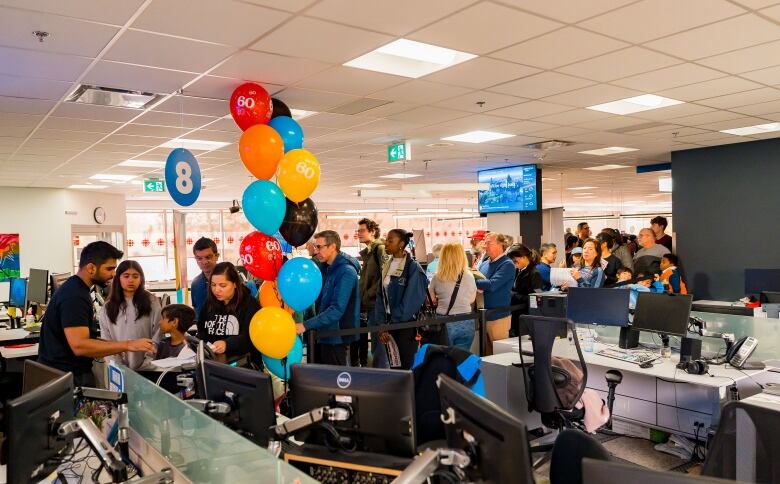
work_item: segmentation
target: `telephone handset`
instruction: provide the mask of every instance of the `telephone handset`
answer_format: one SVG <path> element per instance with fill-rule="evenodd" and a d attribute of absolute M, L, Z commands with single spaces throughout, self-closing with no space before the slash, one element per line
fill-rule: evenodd
<path fill-rule="evenodd" d="M 759 341 L 753 337 L 749 336 L 739 339 L 729 350 L 725 356 L 726 361 L 732 366 L 739 369 L 743 368 L 748 359 L 754 351 Z"/>

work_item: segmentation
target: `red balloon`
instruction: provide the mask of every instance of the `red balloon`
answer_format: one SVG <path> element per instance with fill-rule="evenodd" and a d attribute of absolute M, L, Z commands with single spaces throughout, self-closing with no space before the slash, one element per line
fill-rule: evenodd
<path fill-rule="evenodd" d="M 246 269 L 257 278 L 264 280 L 275 280 L 283 262 L 283 256 L 281 246 L 277 239 L 257 231 L 254 231 L 245 237 L 240 246 L 240 256 Z"/>
<path fill-rule="evenodd" d="M 261 86 L 255 83 L 244 83 L 235 89 L 230 100 L 230 111 L 233 118 L 237 125 L 244 131 L 250 127 L 259 124 L 267 124 L 271 117 L 273 111 L 271 98 L 267 91 Z"/>

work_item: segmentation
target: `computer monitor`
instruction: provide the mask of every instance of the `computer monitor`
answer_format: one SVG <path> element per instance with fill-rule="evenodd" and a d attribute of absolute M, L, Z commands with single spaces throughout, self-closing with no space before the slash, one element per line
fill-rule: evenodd
<path fill-rule="evenodd" d="M 469 482 L 511 482 L 523 484 L 530 484 L 534 482 L 525 424 L 490 401 L 475 394 L 470 390 L 446 375 L 441 373 L 438 379 L 440 401 L 447 439 L 447 447 L 463 450 L 470 454 L 471 464 L 465 471 Z"/>
<path fill-rule="evenodd" d="M 626 290 L 606 288 L 585 288 L 573 287 L 568 289 L 567 318 L 579 324 L 592 324 L 623 327 L 628 325 L 630 291 Z"/>
<path fill-rule="evenodd" d="M 25 394 L 50 382 L 66 374 L 65 372 L 45 365 L 33 360 L 25 360 L 23 368 L 23 384 L 22 393 Z"/>
<path fill-rule="evenodd" d="M 357 450 L 412 458 L 416 452 L 416 434 L 414 418 L 415 408 L 414 381 L 412 371 L 348 367 L 312 364 L 295 364 L 291 366 L 290 387 L 291 403 L 293 415 L 297 416 L 323 406 L 348 406 L 353 411 L 350 420 L 331 423 L 340 435 L 351 440 L 352 447 Z M 331 446 L 340 447 L 322 429 L 314 427 L 305 439 L 308 443 L 325 444 L 329 441 Z"/>
<path fill-rule="evenodd" d="M 49 462 L 61 452 L 66 445 L 64 441 L 57 438 L 57 431 L 60 424 L 75 417 L 73 373 L 67 373 L 24 394 L 8 403 L 6 410 L 6 427 L 5 431 L 8 454 L 7 479 L 8 484 L 19 484 L 38 481 L 48 475 L 57 465 L 56 459 L 52 465 L 41 465 Z"/>
<path fill-rule="evenodd" d="M 49 274 L 48 270 L 36 269 L 31 268 L 29 274 L 27 292 L 27 298 L 30 303 L 45 304 L 48 302 L 48 294 Z"/>
<path fill-rule="evenodd" d="M 688 295 L 661 293 L 639 292 L 634 317 L 632 324 L 633 330 L 646 331 L 670 335 L 686 336 L 689 321 L 692 301 L 692 296 Z"/>
<path fill-rule="evenodd" d="M 50 276 L 51 282 L 50 281 L 51 287 L 51 295 L 52 297 L 58 288 L 69 278 L 70 278 L 72 274 L 68 272 L 68 273 L 53 274 Z"/>
<path fill-rule="evenodd" d="M 761 291 L 759 299 L 760 303 L 780 303 L 780 291 Z"/>
<path fill-rule="evenodd" d="M 10 278 L 9 302 L 9 306 L 18 308 L 23 310 L 26 308 L 27 300 L 27 280 L 20 278 Z"/>
<path fill-rule="evenodd" d="M 757 295 L 764 291 L 780 291 L 780 269 L 745 269 L 745 294 L 752 295 Z"/>
<path fill-rule="evenodd" d="M 269 428 L 276 424 L 273 393 L 271 380 L 269 376 L 257 371 L 246 368 L 235 367 L 214 361 L 203 360 L 203 374 L 205 378 L 206 399 L 218 402 L 228 403 L 231 407 L 231 412 L 222 420 L 228 427 L 232 428 L 259 445 L 264 446 L 268 445 Z"/>
<path fill-rule="evenodd" d="M 606 461 L 587 458 L 582 460 L 583 484 L 599 484 L 607 482 L 613 482 L 639 484 L 655 484 L 659 483 L 670 484 L 720 484 L 733 483 L 734 481 L 675 472 L 656 471 L 639 465 L 610 461 Z"/>

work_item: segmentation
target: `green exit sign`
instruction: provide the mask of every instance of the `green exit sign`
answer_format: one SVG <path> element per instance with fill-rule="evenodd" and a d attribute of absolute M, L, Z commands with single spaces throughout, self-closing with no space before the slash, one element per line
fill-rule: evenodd
<path fill-rule="evenodd" d="M 144 181 L 144 192 L 165 192 L 165 183 L 161 180 L 150 179 Z"/>
<path fill-rule="evenodd" d="M 402 142 L 394 144 L 388 146 L 388 162 L 409 161 L 411 160 L 411 147 L 409 142 Z"/>

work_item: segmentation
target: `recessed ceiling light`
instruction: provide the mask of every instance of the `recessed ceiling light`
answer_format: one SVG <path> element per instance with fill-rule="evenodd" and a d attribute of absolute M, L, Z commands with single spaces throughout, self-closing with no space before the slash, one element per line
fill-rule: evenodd
<path fill-rule="evenodd" d="M 594 155 L 598 156 L 602 156 L 635 151 L 639 150 L 635 148 L 622 147 L 614 146 L 613 147 L 609 147 L 598 149 L 579 152 L 581 154 Z M 612 166 L 617 166 L 616 164 Z"/>
<path fill-rule="evenodd" d="M 387 186 L 383 184 L 367 183 L 363 183 L 365 184 L 360 184 L 351 186 L 351 188 L 377 188 L 383 187 Z"/>
<path fill-rule="evenodd" d="M 107 181 L 115 181 L 120 183 L 129 181 L 137 177 L 136 175 L 109 174 L 96 174 L 89 177 L 91 179 Z"/>
<path fill-rule="evenodd" d="M 558 179 L 547 177 L 542 177 L 541 180 L 544 181 L 554 181 Z"/>
<path fill-rule="evenodd" d="M 516 135 L 487 131 L 478 130 L 443 138 L 442 140 L 472 143 L 480 143 L 513 137 Z"/>
<path fill-rule="evenodd" d="M 298 109 L 290 109 L 292 116 L 292 118 L 296 120 L 300 120 L 313 115 L 318 114 L 317 112 Z"/>
<path fill-rule="evenodd" d="M 666 107 L 685 103 L 681 101 L 650 94 L 648 94 L 638 96 L 614 101 L 587 107 L 588 109 L 616 114 L 623 115 Z"/>
<path fill-rule="evenodd" d="M 417 78 L 455 65 L 477 57 L 476 55 L 406 39 L 398 39 L 375 50 L 342 65 L 346 66 L 412 78 Z"/>
<path fill-rule="evenodd" d="M 165 166 L 166 162 L 161 161 L 134 159 L 119 162 L 119 166 L 139 167 L 146 168 L 160 168 Z"/>
<path fill-rule="evenodd" d="M 603 171 L 619 169 L 627 168 L 631 168 L 631 166 L 624 165 L 610 164 L 605 164 L 607 165 L 602 165 L 584 168 L 584 170 L 597 171 Z"/>
<path fill-rule="evenodd" d="M 426 147 L 434 148 L 449 147 L 454 146 L 454 143 L 444 142 L 436 142 L 428 144 L 427 143 Z"/>
<path fill-rule="evenodd" d="M 599 187 L 591 186 L 581 186 L 579 187 L 570 187 L 566 189 L 569 190 L 580 190 L 595 189 Z"/>
<path fill-rule="evenodd" d="M 658 179 L 659 185 L 659 191 L 662 192 L 672 192 L 672 178 L 670 177 L 663 177 L 665 178 L 660 178 Z"/>
<path fill-rule="evenodd" d="M 408 173 L 394 173 L 396 174 L 384 175 L 380 176 L 380 178 L 399 179 L 404 179 L 418 177 L 423 175 Z"/>
<path fill-rule="evenodd" d="M 104 189 L 108 187 L 107 185 L 103 185 L 81 184 L 73 184 L 75 185 L 71 185 L 67 188 L 72 189 Z"/>
<path fill-rule="evenodd" d="M 756 134 L 760 134 L 778 131 L 780 131 L 780 122 L 776 122 L 772 123 L 769 123 L 725 130 L 721 130 L 720 132 L 733 135 L 744 136 Z"/>
<path fill-rule="evenodd" d="M 208 151 L 215 150 L 230 145 L 229 142 L 210 141 L 190 139 L 176 138 L 160 145 L 160 147 L 173 149 L 178 148 L 184 148 L 189 150 Z"/>

